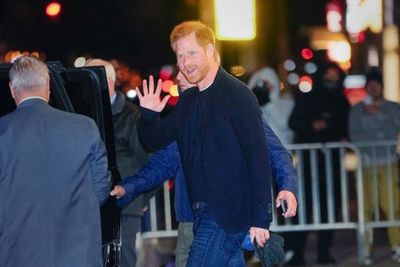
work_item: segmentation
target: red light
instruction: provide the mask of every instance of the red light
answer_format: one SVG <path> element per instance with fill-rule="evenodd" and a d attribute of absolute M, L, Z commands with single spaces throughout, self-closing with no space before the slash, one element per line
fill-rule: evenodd
<path fill-rule="evenodd" d="M 60 3 L 56 2 L 50 2 L 46 7 L 46 14 L 51 17 L 55 17 L 59 15 L 61 10 L 61 6 Z"/>
<path fill-rule="evenodd" d="M 304 75 L 305 76 L 301 76 L 300 81 L 301 82 L 307 82 L 312 84 L 312 78 L 310 76 Z"/>
<path fill-rule="evenodd" d="M 162 84 L 162 90 L 166 93 L 168 93 L 170 91 L 170 87 L 174 85 L 173 81 L 169 80 L 165 80 L 167 81 L 163 81 Z"/>
<path fill-rule="evenodd" d="M 307 48 L 303 48 L 301 51 L 301 55 L 305 60 L 309 60 L 313 58 L 314 54 L 313 56 L 313 51 L 311 49 Z"/>

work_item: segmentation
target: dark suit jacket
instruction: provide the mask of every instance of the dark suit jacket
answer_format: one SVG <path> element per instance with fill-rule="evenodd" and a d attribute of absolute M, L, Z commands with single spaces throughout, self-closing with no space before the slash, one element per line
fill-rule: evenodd
<path fill-rule="evenodd" d="M 0 118 L 0 262 L 1 267 L 72 267 L 102 266 L 101 253 L 101 239 L 99 206 L 107 197 L 110 186 L 109 174 L 107 168 L 106 152 L 94 122 L 86 117 L 61 111 L 50 107 L 45 101 L 38 99 L 30 99 L 21 103 L 15 111 Z"/>
<path fill-rule="evenodd" d="M 210 90 L 203 111 L 206 113 L 199 122 L 200 126 L 199 138 L 201 145 L 201 169 L 195 171 L 200 171 L 205 182 L 207 200 L 212 215 L 223 229 L 228 232 L 247 231 L 251 226 L 264 228 L 268 228 L 272 218 L 270 159 L 262 123 L 262 116 L 256 99 L 249 89 L 241 82 L 220 69 L 213 83 L 207 90 Z M 151 150 L 159 149 L 177 139 L 187 185 L 191 171 L 190 137 L 190 124 L 192 109 L 199 93 L 198 88 L 188 89 L 183 93 L 176 109 L 167 117 L 159 122 L 158 113 L 143 108 L 140 126 L 141 137 L 145 147 Z"/>

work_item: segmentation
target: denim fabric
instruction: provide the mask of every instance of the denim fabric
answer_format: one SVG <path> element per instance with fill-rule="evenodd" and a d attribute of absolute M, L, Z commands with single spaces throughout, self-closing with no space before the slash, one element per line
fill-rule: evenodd
<path fill-rule="evenodd" d="M 241 267 L 246 266 L 244 256 L 241 248 L 241 244 L 246 234 L 245 232 L 230 234 L 225 233 L 209 215 L 206 211 L 194 211 L 194 239 L 190 249 L 188 262 L 187 263 L 187 267 L 194 267 L 192 266 L 201 267 L 201 266 L 208 267 L 218 266 Z"/>

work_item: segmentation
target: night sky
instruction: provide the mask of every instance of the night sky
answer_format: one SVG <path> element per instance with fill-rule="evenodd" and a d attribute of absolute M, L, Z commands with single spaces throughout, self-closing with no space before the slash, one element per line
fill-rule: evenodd
<path fill-rule="evenodd" d="M 184 20 L 198 18 L 198 9 L 196 0 L 74 0 L 60 0 L 62 7 L 62 13 L 58 19 L 52 20 L 45 15 L 45 6 L 50 1 L 40 0 L 0 0 L 0 41 L 6 41 L 7 49 L 32 51 L 37 50 L 46 52 L 47 60 L 60 60 L 67 66 L 72 64 L 74 58 L 81 55 L 95 57 L 102 57 L 106 59 L 117 58 L 127 63 L 132 67 L 148 71 L 152 68 L 160 66 L 167 62 L 171 63 L 175 62 L 174 56 L 169 46 L 169 34 L 174 25 Z M 324 21 L 324 11 L 325 1 L 317 0 L 304 0 L 300 1 L 286 0 L 286 11 L 287 25 L 290 41 L 295 47 L 299 37 L 299 29 L 308 25 L 322 25 Z M 265 34 L 270 39 L 274 39 L 280 28 L 277 17 L 281 15 L 276 10 L 276 0 L 258 0 L 257 5 L 264 8 L 257 11 L 260 34 Z M 277 47 L 269 44 L 268 55 L 273 58 Z"/>

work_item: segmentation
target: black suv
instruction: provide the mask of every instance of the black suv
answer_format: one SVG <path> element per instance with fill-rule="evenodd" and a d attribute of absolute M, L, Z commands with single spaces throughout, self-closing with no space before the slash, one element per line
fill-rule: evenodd
<path fill-rule="evenodd" d="M 106 146 L 108 159 L 109 169 L 112 175 L 112 184 L 114 185 L 120 181 L 120 177 L 116 161 L 114 135 L 110 103 L 105 71 L 104 67 L 65 68 L 58 62 L 47 62 L 50 71 L 51 89 L 49 104 L 58 109 L 73 113 L 85 115 L 93 119 L 96 123 L 99 129 L 100 135 Z M 116 206 L 115 199 L 109 198 L 107 202 L 101 207 L 103 248 L 104 266 L 119 266 L 120 250 L 119 227 L 120 209 Z M 9 78 L 8 74 L 11 64 L 0 65 L 0 117 L 15 110 L 16 106 L 9 89 Z"/>

